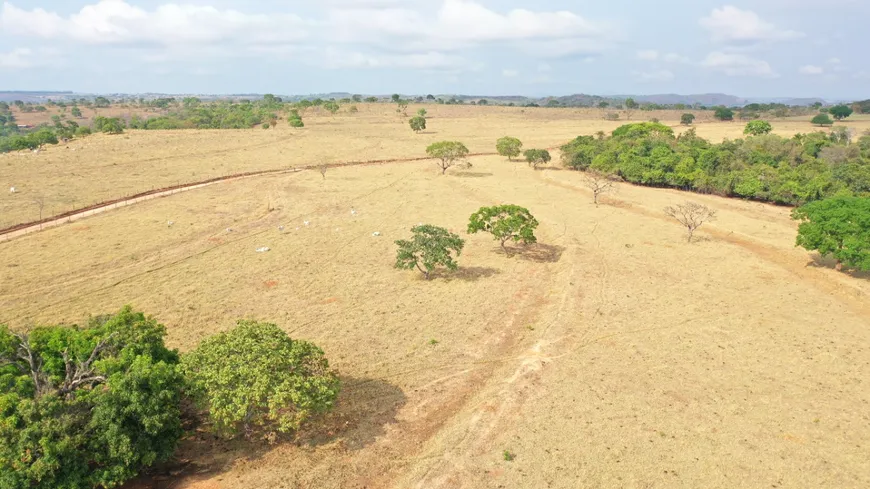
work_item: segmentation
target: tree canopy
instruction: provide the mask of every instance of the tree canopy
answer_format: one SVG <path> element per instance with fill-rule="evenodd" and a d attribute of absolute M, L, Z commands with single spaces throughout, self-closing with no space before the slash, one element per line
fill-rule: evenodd
<path fill-rule="evenodd" d="M 770 133 L 773 129 L 771 124 L 769 122 L 761 120 L 756 120 L 748 122 L 744 130 L 744 134 L 749 135 L 758 136 Z"/>
<path fill-rule="evenodd" d="M 714 112 L 714 117 L 721 121 L 732 121 L 734 117 L 734 113 L 731 109 L 724 107 L 717 107 Z"/>
<path fill-rule="evenodd" d="M 425 117 L 419 115 L 410 119 L 409 122 L 411 129 L 418 133 L 426 129 L 426 125 L 427 121 Z"/>
<path fill-rule="evenodd" d="M 681 115 L 681 121 L 680 121 L 682 125 L 692 125 L 695 119 L 696 118 L 694 114 L 689 113 L 685 113 Z"/>
<path fill-rule="evenodd" d="M 797 245 L 824 255 L 831 255 L 837 260 L 838 266 L 843 265 L 864 271 L 870 271 L 870 197 L 836 196 L 834 197 L 809 203 L 794 210 L 792 214 L 793 219 L 801 221 L 798 231 Z"/>
<path fill-rule="evenodd" d="M 431 157 L 439 160 L 439 166 L 442 170 L 443 175 L 448 168 L 456 164 L 457 160 L 464 158 L 469 154 L 469 151 L 463 143 L 454 141 L 441 141 L 429 145 L 426 150 L 427 154 Z"/>
<path fill-rule="evenodd" d="M 828 114 L 820 113 L 813 117 L 811 121 L 812 124 L 820 126 L 830 126 L 834 124 L 834 122 Z"/>
<path fill-rule="evenodd" d="M 496 148 L 499 155 L 508 157 L 510 161 L 521 154 L 522 150 L 522 143 L 518 138 L 506 136 L 499 139 L 496 144 Z"/>
<path fill-rule="evenodd" d="M 126 306 L 116 315 L 94 317 L 85 327 L 50 326 L 37 328 L 27 333 L 16 333 L 0 326 L 0 487 L 12 489 L 114 487 L 134 476 L 142 469 L 171 456 L 181 435 L 179 403 L 183 381 L 177 367 L 179 354 L 164 347 L 165 327 Z"/>
<path fill-rule="evenodd" d="M 523 154 L 527 161 L 529 165 L 533 166 L 533 168 L 537 169 L 538 165 L 546 164 L 551 161 L 551 156 L 548 150 L 538 149 L 530 149 L 523 152 Z"/>
<path fill-rule="evenodd" d="M 439 265 L 451 270 L 455 270 L 459 267 L 452 255 L 460 256 L 465 243 L 458 235 L 451 233 L 446 229 L 430 225 L 418 225 L 411 229 L 413 236 L 411 240 L 399 240 L 395 242 L 398 247 L 395 268 L 411 270 L 417 268 L 427 280 L 431 278 L 431 274 Z"/>
<path fill-rule="evenodd" d="M 505 243 L 510 240 L 527 244 L 531 244 L 537 242 L 534 232 L 539 223 L 531 214 L 528 209 L 515 205 L 499 205 L 501 206 L 483 207 L 470 216 L 467 232 L 473 234 L 483 231 L 491 233 L 496 241 L 500 241 L 501 247 L 505 250 Z"/>
<path fill-rule="evenodd" d="M 841 120 L 847 118 L 852 115 L 853 109 L 846 105 L 838 105 L 830 108 L 829 113 L 837 120 Z"/>
<path fill-rule="evenodd" d="M 255 430 L 275 431 L 285 433 L 297 430 L 310 417 L 327 412 L 333 407 L 339 391 L 340 384 L 337 374 L 331 370 L 322 350 L 311 343 L 292 339 L 275 324 L 252 321 L 239 321 L 235 329 L 208 338 L 193 351 L 184 356 L 182 365 L 193 396 L 199 406 L 206 410 L 216 433 L 229 438 L 242 434 L 250 436 Z"/>

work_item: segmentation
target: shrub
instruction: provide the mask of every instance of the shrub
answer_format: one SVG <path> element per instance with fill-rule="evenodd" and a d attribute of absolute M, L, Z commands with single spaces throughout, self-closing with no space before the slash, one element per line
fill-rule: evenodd
<path fill-rule="evenodd" d="M 329 411 L 334 405 L 340 386 L 338 375 L 330 369 L 322 350 L 311 343 L 292 339 L 275 324 L 240 320 L 236 328 L 207 339 L 182 359 L 182 367 L 191 388 L 191 394 L 201 408 L 206 409 L 215 432 L 229 439 L 243 433 L 250 437 L 255 430 L 261 429 L 272 435 L 274 431 L 286 433 L 299 429 L 302 424 L 313 416 Z"/>
<path fill-rule="evenodd" d="M 808 250 L 817 251 L 823 255 L 832 255 L 837 261 L 837 268 L 840 269 L 843 264 L 864 271 L 870 271 L 870 198 L 839 196 L 806 204 L 792 211 L 792 218 L 800 222 L 796 244 Z"/>
<path fill-rule="evenodd" d="M 126 124 L 119 118 L 109 118 L 98 116 L 93 121 L 93 127 L 94 131 L 114 135 L 123 133 Z"/>
<path fill-rule="evenodd" d="M 410 119 L 409 122 L 410 126 L 414 131 L 418 133 L 426 129 L 426 118 L 421 116 L 417 116 Z"/>
<path fill-rule="evenodd" d="M 452 141 L 441 141 L 428 146 L 426 150 L 427 154 L 431 157 L 439 160 L 439 166 L 442 170 L 442 174 L 446 173 L 446 169 L 456 164 L 457 160 L 464 158 L 470 153 L 463 143 Z"/>
<path fill-rule="evenodd" d="M 178 355 L 164 346 L 165 327 L 126 306 L 118 314 L 93 318 L 86 327 L 40 326 L 25 335 L 0 326 L 0 486 L 10 489 L 114 487 L 135 476 L 140 470 L 171 457 L 181 434 L 179 406 L 182 378 L 177 368 Z"/>
<path fill-rule="evenodd" d="M 772 131 L 772 127 L 770 123 L 766 121 L 760 120 L 749 121 L 746 126 L 744 130 L 744 134 L 754 136 L 758 136 L 770 133 Z"/>
<path fill-rule="evenodd" d="M 536 170 L 538 165 L 550 163 L 551 159 L 550 154 L 548 150 L 534 149 L 528 149 L 523 154 L 529 164 L 532 165 Z"/>
<path fill-rule="evenodd" d="M 692 125 L 694 120 L 696 118 L 694 114 L 688 113 L 684 113 L 681 117 L 681 124 L 684 125 Z"/>
<path fill-rule="evenodd" d="M 355 105 L 351 105 L 349 108 L 349 113 L 358 113 L 359 111 L 358 107 Z"/>
<path fill-rule="evenodd" d="M 539 223 L 526 208 L 514 205 L 502 205 L 490 207 L 482 207 L 470 217 L 467 232 L 473 234 L 482 231 L 491 233 L 496 241 L 500 241 L 501 248 L 505 250 L 505 243 L 510 240 L 528 245 L 536 242 L 534 231 Z"/>
<path fill-rule="evenodd" d="M 427 110 L 424 108 L 420 108 L 417 112 L 417 115 L 420 117 L 424 117 L 424 119 L 427 115 Z"/>
<path fill-rule="evenodd" d="M 665 213 L 676 220 L 687 229 L 687 241 L 691 242 L 694 233 L 696 229 L 703 225 L 704 222 L 715 219 L 715 211 L 706 206 L 692 202 L 686 202 L 673 207 L 669 206 L 665 208 Z"/>
<path fill-rule="evenodd" d="M 406 269 L 410 270 L 416 268 L 423 274 L 426 280 L 430 279 L 430 273 L 439 266 L 443 266 L 451 270 L 456 270 L 458 265 L 453 258 L 452 253 L 459 257 L 464 246 L 464 242 L 458 235 L 454 234 L 443 228 L 429 225 L 419 225 L 411 229 L 413 236 L 411 240 L 399 240 L 395 242 L 398 247 L 397 256 L 395 267 L 399 269 Z"/>
<path fill-rule="evenodd" d="M 609 121 L 616 121 L 620 119 L 619 114 L 614 112 L 610 112 L 612 113 L 607 113 L 604 118 Z"/>
<path fill-rule="evenodd" d="M 820 113 L 813 117 L 811 121 L 812 124 L 820 126 L 830 126 L 834 124 L 834 122 L 828 114 Z"/>
<path fill-rule="evenodd" d="M 522 143 L 519 139 L 512 137 L 506 137 L 501 138 L 497 141 L 496 148 L 499 155 L 508 157 L 509 160 L 520 155 L 522 150 Z"/>
<path fill-rule="evenodd" d="M 340 108 L 339 104 L 333 101 L 331 101 L 323 103 L 323 108 L 329 112 L 334 116 L 339 110 Z"/>

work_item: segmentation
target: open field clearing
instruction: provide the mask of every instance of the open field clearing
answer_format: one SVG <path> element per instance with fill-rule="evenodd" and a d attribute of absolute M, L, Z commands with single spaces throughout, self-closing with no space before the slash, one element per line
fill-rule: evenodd
<path fill-rule="evenodd" d="M 311 110 L 304 115 L 306 128 L 292 129 L 283 120 L 276 129 L 153 131 L 130 131 L 118 136 L 95 135 L 48 148 L 37 154 L 29 152 L 0 154 L 0 184 L 4 188 L 17 187 L 19 193 L 0 192 L 0 228 L 40 219 L 40 201 L 44 217 L 150 190 L 237 173 L 342 162 L 410 158 L 424 156 L 425 147 L 435 141 L 452 139 L 464 142 L 472 153 L 493 152 L 495 139 L 509 134 L 521 138 L 526 148 L 559 146 L 579 135 L 613 130 L 626 121 L 601 121 L 603 112 L 596 109 L 560 109 L 426 105 L 429 115 L 429 130 L 415 135 L 408 126 L 407 119 L 396 114 L 391 104 L 361 104 L 359 114 L 340 113 L 334 117 Z M 712 122 L 708 113 L 699 113 L 696 129 L 699 135 L 714 141 L 742 137 L 744 124 L 737 122 Z M 817 130 L 805 120 L 774 121 L 774 133 L 786 136 Z M 678 124 L 680 111 L 636 112 L 632 116 L 637 121 L 656 117 L 680 131 L 688 129 Z M 861 115 L 844 123 L 859 133 L 870 128 L 870 119 Z M 410 106 L 408 113 L 413 114 L 419 106 Z"/>
<path fill-rule="evenodd" d="M 292 443 L 253 449 L 241 442 L 221 444 L 199 435 L 185 441 L 179 456 L 194 461 L 172 488 L 249 488 L 748 487 L 870 487 L 870 389 L 870 283 L 866 274 L 844 274 L 794 246 L 796 228 L 785 207 L 626 185 L 596 208 L 577 171 L 535 170 L 496 156 L 471 157 L 471 169 L 452 168 L 444 177 L 432 162 L 398 163 L 314 171 L 227 182 L 117 210 L 0 244 L 0 320 L 14 327 L 80 319 L 88 314 L 113 311 L 128 303 L 156 315 L 168 328 L 170 345 L 187 351 L 210 334 L 230 328 L 238 317 L 277 322 L 293 336 L 321 345 L 345 382 L 337 410 Z M 60 207 L 94 201 L 217 174 L 330 162 L 422 156 L 426 144 L 443 139 L 463 140 L 472 152 L 492 152 L 495 139 L 508 133 L 521 138 L 527 148 L 559 145 L 577 135 L 611 130 L 621 123 L 545 116 L 575 111 L 528 109 L 432 108 L 431 134 L 416 135 L 387 113 L 307 118 L 304 130 L 193 132 L 137 132 L 115 137 L 93 137 L 35 155 L 3 157 L 0 162 L 23 191 L 2 197 L 3 225 L 35 218 L 33 208 L 11 199 L 42 192 Z M 443 226 L 463 235 L 471 212 L 502 202 L 528 207 L 540 222 L 538 244 L 508 258 L 488 236 L 469 236 L 458 270 L 425 282 L 418 273 L 394 270 L 395 244 L 420 222 Z M 698 230 L 698 243 L 686 244 L 682 228 L 661 210 L 688 198 L 718 210 L 718 219 Z M 699 136 L 739 137 L 743 123 L 699 123 Z M 813 130 L 807 123 L 774 123 L 777 132 Z"/>

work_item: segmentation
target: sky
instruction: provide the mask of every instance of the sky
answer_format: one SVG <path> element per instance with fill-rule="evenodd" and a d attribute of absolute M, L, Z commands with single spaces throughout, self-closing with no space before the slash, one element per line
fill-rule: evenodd
<path fill-rule="evenodd" d="M 635 0 L 177 0 L 9 0 L 0 5 L 0 90 L 71 90 L 84 93 L 191 93 L 208 94 L 253 93 L 300 94 L 339 92 L 374 94 L 565 95 L 575 93 L 614 95 L 725 93 L 747 97 L 821 97 L 831 99 L 870 99 L 870 31 L 865 26 L 870 13 L 869 0 L 730 0 L 664 0 L 639 2 Z"/>

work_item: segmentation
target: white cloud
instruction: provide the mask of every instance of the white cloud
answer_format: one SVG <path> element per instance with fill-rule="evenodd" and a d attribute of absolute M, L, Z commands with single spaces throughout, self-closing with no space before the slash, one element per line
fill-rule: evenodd
<path fill-rule="evenodd" d="M 731 53 L 725 53 L 717 51 L 709 53 L 701 65 L 712 70 L 721 72 L 729 76 L 744 76 L 770 78 L 776 78 L 778 75 L 771 67 L 768 62 L 741 54 Z"/>
<path fill-rule="evenodd" d="M 819 75 L 824 73 L 824 69 L 822 67 L 813 65 L 806 65 L 799 68 L 799 73 L 809 75 Z"/>
<path fill-rule="evenodd" d="M 709 31 L 713 41 L 722 42 L 739 42 L 737 43 L 768 41 L 779 41 L 804 37 L 803 33 L 791 30 L 782 29 L 762 19 L 753 11 L 740 9 L 730 5 L 726 5 L 721 8 L 715 8 L 709 16 L 700 19 L 700 24 Z"/>
<path fill-rule="evenodd" d="M 309 59 L 313 63 L 330 69 L 353 68 L 405 68 L 435 71 L 463 71 L 476 68 L 464 58 L 436 52 L 386 55 L 380 54 L 370 54 L 358 52 L 349 52 L 332 48 L 328 48 L 321 52 L 317 52 Z"/>
<path fill-rule="evenodd" d="M 834 65 L 838 65 L 842 62 L 841 61 L 840 59 L 836 57 L 833 57 L 829 59 L 828 58 L 827 63 L 830 64 Z"/>
<path fill-rule="evenodd" d="M 679 55 L 675 53 L 668 53 L 662 57 L 663 61 L 670 63 L 680 63 L 682 64 L 689 63 L 689 58 L 685 56 Z"/>
<path fill-rule="evenodd" d="M 637 52 L 637 58 L 643 60 L 650 61 L 654 61 L 658 59 L 659 55 L 658 51 L 654 50 L 641 50 Z"/>
<path fill-rule="evenodd" d="M 664 82 L 673 80 L 675 76 L 670 70 L 654 70 L 649 72 L 641 71 L 633 71 L 632 74 L 638 81 L 645 82 Z"/>
<path fill-rule="evenodd" d="M 18 48 L 8 52 L 0 52 L 0 69 L 18 69 L 29 68 L 35 65 L 34 60 L 36 56 L 34 52 L 30 49 L 24 48 Z"/>
<path fill-rule="evenodd" d="M 476 2 L 468 0 L 444 0 L 433 15 L 407 8 L 359 9 L 331 9 L 328 14 L 328 22 L 339 41 L 350 43 L 367 43 L 392 49 L 452 51 L 488 43 L 508 43 L 512 46 L 540 55 L 553 57 L 577 54 L 600 53 L 613 41 L 615 29 L 603 22 L 592 22 L 570 11 L 536 12 L 524 9 L 516 9 L 503 13 L 495 12 Z"/>
<path fill-rule="evenodd" d="M 228 42 L 250 45 L 254 44 L 295 42 L 307 36 L 305 22 L 299 16 L 284 14 L 271 15 L 263 14 L 245 14 L 235 10 L 221 10 L 214 7 L 169 3 L 158 6 L 153 10 L 146 10 L 129 4 L 123 0 L 102 0 L 97 3 L 83 7 L 80 11 L 67 17 L 39 8 L 28 10 L 21 9 L 8 2 L 4 2 L 0 16 L 0 28 L 7 34 L 65 41 L 73 41 L 91 44 L 150 44 L 166 46 Z"/>
<path fill-rule="evenodd" d="M 520 73 L 516 70 L 510 69 L 506 69 L 502 70 L 502 76 L 509 78 L 517 77 Z"/>

